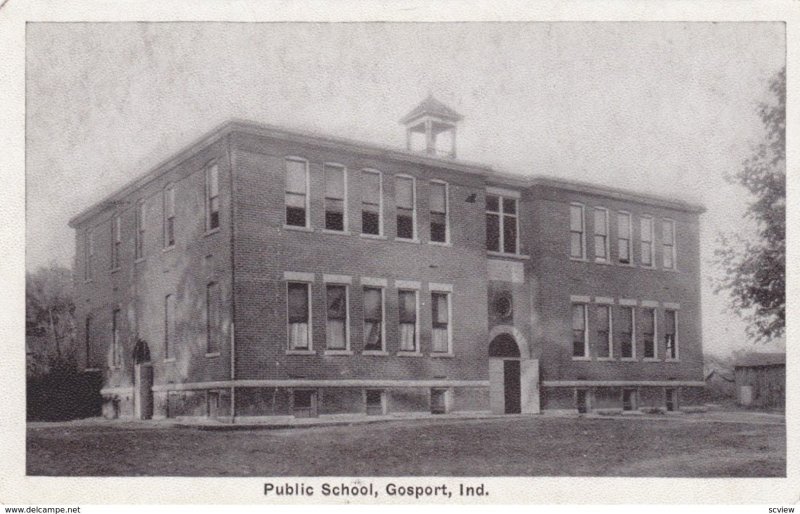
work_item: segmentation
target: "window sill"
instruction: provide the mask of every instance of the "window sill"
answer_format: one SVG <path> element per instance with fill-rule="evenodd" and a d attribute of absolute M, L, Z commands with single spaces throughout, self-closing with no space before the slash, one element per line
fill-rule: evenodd
<path fill-rule="evenodd" d="M 593 359 L 590 357 L 577 357 L 573 356 L 572 359 L 574 361 L 590 361 Z"/>
<path fill-rule="evenodd" d="M 88 367 L 84 369 L 84 372 L 99 372 L 101 371 L 100 368 L 94 367 Z"/>
<path fill-rule="evenodd" d="M 140 257 L 134 260 L 134 264 L 138 264 L 146 261 L 146 257 Z"/>
<path fill-rule="evenodd" d="M 423 354 L 420 352 L 398 351 L 396 355 L 400 357 L 423 357 Z"/>
<path fill-rule="evenodd" d="M 326 234 L 337 235 L 346 236 L 350 236 L 353 234 L 347 230 L 340 231 L 338 230 L 329 229 L 325 228 L 320 231 L 321 233 Z"/>
<path fill-rule="evenodd" d="M 323 355 L 338 356 L 348 356 L 353 355 L 353 352 L 349 350 L 325 350 Z"/>
<path fill-rule="evenodd" d="M 497 257 L 514 259 L 521 260 L 530 260 L 530 256 L 522 254 L 510 253 L 491 251 L 487 250 L 487 255 L 491 257 Z"/>
<path fill-rule="evenodd" d="M 613 266 L 613 264 L 611 261 L 602 259 L 601 260 L 595 259 L 594 263 L 596 264 L 609 266 Z"/>
<path fill-rule="evenodd" d="M 312 350 L 305 350 L 298 349 L 294 350 L 286 350 L 286 354 L 289 355 L 316 355 L 316 351 Z"/>
<path fill-rule="evenodd" d="M 220 357 L 220 352 L 210 352 L 205 354 L 205 357 L 210 358 Z"/>
<path fill-rule="evenodd" d="M 405 238 L 395 237 L 394 241 L 400 242 L 414 244 L 420 244 L 420 240 L 416 238 L 412 239 Z"/>
<path fill-rule="evenodd" d="M 570 261 L 577 262 L 582 262 L 587 263 L 590 261 L 586 258 L 579 258 L 570 256 Z"/>
<path fill-rule="evenodd" d="M 436 241 L 428 241 L 428 244 L 433 246 L 448 247 L 453 247 L 452 243 L 448 241 L 444 242 Z"/>
<path fill-rule="evenodd" d="M 440 353 L 436 353 L 432 352 L 429 357 L 436 358 L 454 358 L 455 356 L 454 354 L 449 352 L 447 353 L 442 352 Z"/>
<path fill-rule="evenodd" d="M 110 274 L 114 274 L 120 271 L 121 269 L 121 267 L 117 267 L 110 270 Z"/>
<path fill-rule="evenodd" d="M 313 228 L 305 226 L 300 226 L 284 224 L 283 227 L 284 229 L 289 230 L 304 232 L 313 232 L 314 230 Z"/>
<path fill-rule="evenodd" d="M 617 262 L 616 265 L 619 266 L 629 268 L 634 268 L 636 267 L 635 264 L 631 263 L 629 263 Z"/>
<path fill-rule="evenodd" d="M 651 265 L 641 265 L 641 263 L 638 267 L 645 270 L 650 270 L 655 271 L 656 269 L 656 267 Z"/>
<path fill-rule="evenodd" d="M 661 360 L 657 358 L 643 358 L 642 361 L 645 362 L 661 362 Z"/>
<path fill-rule="evenodd" d="M 631 358 L 621 358 L 620 361 L 623 362 L 638 362 L 638 359 L 634 357 L 629 357 Z"/>
<path fill-rule="evenodd" d="M 616 361 L 616 358 L 612 357 L 598 357 L 596 360 L 600 362 L 611 362 Z"/>
<path fill-rule="evenodd" d="M 172 363 L 176 362 L 176 358 L 172 357 L 168 358 L 166 358 L 164 359 L 164 363 Z"/>
<path fill-rule="evenodd" d="M 204 233 L 203 237 L 207 237 L 217 233 L 221 231 L 220 227 L 216 227 L 216 228 L 209 230 L 208 230 Z"/>
<path fill-rule="evenodd" d="M 173 245 L 165 247 L 162 249 L 162 253 L 165 253 L 171 251 L 175 249 L 175 245 L 173 243 Z"/>
<path fill-rule="evenodd" d="M 121 366 L 117 365 L 113 365 L 108 368 L 112 371 L 117 371 L 121 370 Z"/>
<path fill-rule="evenodd" d="M 359 236 L 365 239 L 382 240 L 387 240 L 387 237 L 383 235 L 377 234 L 365 234 L 363 233 Z"/>
<path fill-rule="evenodd" d="M 680 272 L 678 269 L 674 268 L 662 268 L 662 271 L 674 273 L 678 273 Z"/>
<path fill-rule="evenodd" d="M 386 351 L 382 350 L 364 350 L 363 352 L 362 350 L 362 355 L 369 356 L 387 356 L 390 354 Z"/>
<path fill-rule="evenodd" d="M 666 359 L 665 359 L 664 363 L 665 362 L 677 363 L 681 361 L 680 360 L 679 358 L 673 358 L 675 359 L 670 358 Z"/>

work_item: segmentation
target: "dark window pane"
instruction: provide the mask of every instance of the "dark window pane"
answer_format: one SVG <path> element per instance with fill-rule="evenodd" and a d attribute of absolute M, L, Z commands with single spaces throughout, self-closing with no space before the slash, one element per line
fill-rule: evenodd
<path fill-rule="evenodd" d="M 219 226 L 219 212 L 217 211 L 212 211 L 210 217 L 209 223 L 210 227 L 208 228 L 213 229 L 220 227 Z"/>
<path fill-rule="evenodd" d="M 325 216 L 325 228 L 329 230 L 344 231 L 344 216 L 342 212 L 332 211 L 326 211 Z"/>
<path fill-rule="evenodd" d="M 399 304 L 399 318 L 401 323 L 416 323 L 416 291 L 401 291 L 398 292 Z"/>
<path fill-rule="evenodd" d="M 499 197 L 491 195 L 486 195 L 486 208 L 488 211 L 499 212 Z"/>
<path fill-rule="evenodd" d="M 571 257 L 578 258 L 583 258 L 583 243 L 582 234 L 575 232 L 571 232 Z"/>
<path fill-rule="evenodd" d="M 503 212 L 506 214 L 516 214 L 516 200 L 511 198 L 503 198 L 502 200 L 503 208 Z"/>
<path fill-rule="evenodd" d="M 288 288 L 288 314 L 290 323 L 300 323 L 308 321 L 308 284 L 302 283 L 289 283 Z"/>
<path fill-rule="evenodd" d="M 408 213 L 397 214 L 397 237 L 405 239 L 413 239 L 414 234 L 413 223 L 413 218 L 410 212 Z"/>
<path fill-rule="evenodd" d="M 508 216 L 504 216 L 503 231 L 503 237 L 504 253 L 517 253 L 517 229 L 516 218 Z"/>
<path fill-rule="evenodd" d="M 333 319 L 346 320 L 346 286 L 330 285 L 327 288 L 327 313 L 328 319 Z"/>
<path fill-rule="evenodd" d="M 446 242 L 446 225 L 445 214 L 431 213 L 431 236 L 430 234 L 431 241 L 438 242 Z"/>
<path fill-rule="evenodd" d="M 287 225 L 305 227 L 306 223 L 306 213 L 305 208 L 292 207 L 288 206 L 286 208 L 286 221 Z"/>
<path fill-rule="evenodd" d="M 364 210 L 362 213 L 362 233 L 367 234 L 380 235 L 380 218 L 377 212 L 368 211 Z"/>
<path fill-rule="evenodd" d="M 486 219 L 486 225 L 487 249 L 491 251 L 500 251 L 500 219 L 498 215 L 492 214 L 487 214 Z"/>

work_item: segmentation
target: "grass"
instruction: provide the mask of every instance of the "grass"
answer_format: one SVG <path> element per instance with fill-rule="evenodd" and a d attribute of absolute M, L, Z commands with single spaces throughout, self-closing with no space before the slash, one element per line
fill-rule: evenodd
<path fill-rule="evenodd" d="M 652 420 L 643 419 L 530 417 L 522 418 L 471 420 L 422 420 L 360 425 L 283 430 L 203 431 L 194 429 L 159 427 L 124 422 L 69 424 L 29 427 L 27 441 L 27 475 L 72 476 L 514 476 L 778 477 L 786 475 L 786 426 L 743 423 L 720 423 L 679 418 Z"/>

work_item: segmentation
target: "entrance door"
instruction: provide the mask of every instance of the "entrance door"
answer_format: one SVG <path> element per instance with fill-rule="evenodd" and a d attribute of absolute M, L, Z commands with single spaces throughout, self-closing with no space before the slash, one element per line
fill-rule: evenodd
<path fill-rule="evenodd" d="M 153 394 L 152 390 L 153 382 L 153 369 L 150 360 L 150 354 L 148 345 L 144 340 L 138 339 L 133 351 L 134 371 L 134 417 L 137 419 L 151 419 L 153 414 Z"/>
<path fill-rule="evenodd" d="M 505 413 L 510 414 L 517 414 L 521 412 L 520 389 L 520 360 L 504 360 L 504 381 L 505 403 Z"/>

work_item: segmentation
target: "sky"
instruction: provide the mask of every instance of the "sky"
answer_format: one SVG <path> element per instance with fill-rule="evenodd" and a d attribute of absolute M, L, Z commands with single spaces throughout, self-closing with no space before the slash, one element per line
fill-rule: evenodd
<path fill-rule="evenodd" d="M 214 127 L 234 117 L 402 148 L 406 137 L 398 120 L 430 93 L 465 116 L 458 133 L 458 158 L 483 163 L 504 172 L 579 180 L 701 203 L 709 210 L 701 217 L 702 295 L 704 350 L 721 355 L 748 345 L 742 322 L 726 309 L 726 297 L 714 294 L 709 280 L 718 273 L 711 264 L 717 233 L 748 230 L 742 217 L 748 197 L 743 188 L 725 182 L 725 174 L 737 171 L 764 130 L 755 109 L 767 96 L 768 81 L 785 63 L 785 29 L 783 23 L 510 23 L 30 23 L 26 31 L 26 266 L 30 271 L 52 262 L 70 266 L 75 252 L 74 233 L 67 225 L 69 218 L 150 169 Z"/>

